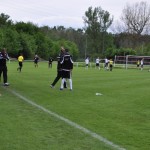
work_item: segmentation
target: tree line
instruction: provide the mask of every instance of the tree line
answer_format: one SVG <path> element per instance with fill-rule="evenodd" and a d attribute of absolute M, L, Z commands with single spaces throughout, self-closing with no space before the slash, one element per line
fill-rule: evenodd
<path fill-rule="evenodd" d="M 128 4 L 124 7 L 120 22 L 115 26 L 112 29 L 113 18 L 109 12 L 104 10 L 100 7 L 94 7 L 96 8 L 89 7 L 83 16 L 84 26 L 82 29 L 66 28 L 63 26 L 56 26 L 52 27 L 46 26 L 39 27 L 31 22 L 23 23 L 25 22 L 18 22 L 14 23 L 10 18 L 10 16 L 3 13 L 0 14 L 0 48 L 5 47 L 7 48 L 8 52 L 11 57 L 18 57 L 19 53 L 23 53 L 25 59 L 31 59 L 36 53 L 42 58 L 47 60 L 50 57 L 56 58 L 59 53 L 60 49 L 62 45 L 70 50 L 74 60 L 82 60 L 88 56 L 92 58 L 101 57 L 107 57 L 112 58 L 116 55 L 150 55 L 150 37 L 149 33 L 150 25 L 150 6 L 145 2 L 140 2 L 132 5 L 128 5 Z M 112 30 L 110 33 L 110 27 Z"/>

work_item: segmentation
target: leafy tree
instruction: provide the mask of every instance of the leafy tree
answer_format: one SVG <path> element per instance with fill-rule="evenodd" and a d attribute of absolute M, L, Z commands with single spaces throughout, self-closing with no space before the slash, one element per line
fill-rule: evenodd
<path fill-rule="evenodd" d="M 2 32 L 1 33 L 2 35 L 1 40 L 2 44 L 1 42 L 1 47 L 6 47 L 8 52 L 10 56 L 14 57 L 18 54 L 17 53 L 19 46 L 18 42 L 19 38 L 19 36 L 17 32 L 11 28 L 3 28 Z"/>
<path fill-rule="evenodd" d="M 20 33 L 19 40 L 19 47 L 20 45 L 18 52 L 22 52 L 25 58 L 28 59 L 26 58 L 31 58 L 32 57 L 34 52 L 37 47 L 34 37 L 25 33 Z"/>
<path fill-rule="evenodd" d="M 4 31 L 1 27 L 0 30 L 0 48 L 4 47 L 5 36 L 4 35 Z"/>
<path fill-rule="evenodd" d="M 39 30 L 39 28 L 37 26 L 30 22 L 26 23 L 22 22 L 17 22 L 15 25 L 15 29 L 18 31 L 16 32 L 20 32 L 18 33 L 22 32 L 32 35 L 36 34 Z"/>
<path fill-rule="evenodd" d="M 102 8 L 101 7 L 97 7 L 93 9 L 91 8 L 93 7 L 89 7 L 87 11 L 85 12 L 85 16 L 83 17 L 85 25 L 85 31 L 86 37 L 88 41 L 88 42 L 91 46 L 91 53 L 103 53 L 105 48 L 106 32 L 108 28 L 109 28 L 113 21 L 113 18 L 111 18 L 109 12 L 107 11 L 102 10 Z"/>
<path fill-rule="evenodd" d="M 0 27 L 2 27 L 6 26 L 4 27 L 9 26 L 13 25 L 13 24 L 12 20 L 8 19 L 10 18 L 10 16 L 3 13 L 1 13 L 0 16 Z"/>
<path fill-rule="evenodd" d="M 56 41 L 53 43 L 53 47 L 52 47 L 54 59 L 56 59 L 59 54 L 60 54 L 60 50 L 61 46 L 63 46 L 67 49 L 68 49 L 70 54 L 73 56 L 73 60 L 76 60 L 78 56 L 78 54 L 79 52 L 76 44 L 70 41 L 62 40 L 58 41 Z"/>
<path fill-rule="evenodd" d="M 132 49 L 128 48 L 123 48 L 119 49 L 113 48 L 108 48 L 105 52 L 105 56 L 108 58 L 113 58 L 116 56 L 114 55 L 122 56 L 131 55 L 135 55 L 136 53 L 136 51 Z"/>

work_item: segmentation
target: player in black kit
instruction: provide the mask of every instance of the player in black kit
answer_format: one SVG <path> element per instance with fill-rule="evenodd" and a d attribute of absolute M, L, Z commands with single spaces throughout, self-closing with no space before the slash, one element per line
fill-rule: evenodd
<path fill-rule="evenodd" d="M 62 64 L 62 79 L 61 86 L 60 90 L 63 90 L 63 86 L 64 82 L 68 79 L 70 84 L 70 89 L 72 92 L 72 82 L 71 73 L 73 68 L 73 64 L 72 57 L 68 52 L 68 49 L 64 50 L 66 51 L 64 54 L 60 63 Z"/>
<path fill-rule="evenodd" d="M 53 82 L 50 86 L 52 88 L 54 88 L 55 84 L 57 83 L 60 78 L 62 78 L 62 64 L 61 66 L 60 61 L 63 56 L 65 52 L 65 50 L 62 46 L 61 49 L 59 56 L 57 58 L 57 75 Z M 66 82 L 64 82 L 64 88 L 67 88 Z"/>

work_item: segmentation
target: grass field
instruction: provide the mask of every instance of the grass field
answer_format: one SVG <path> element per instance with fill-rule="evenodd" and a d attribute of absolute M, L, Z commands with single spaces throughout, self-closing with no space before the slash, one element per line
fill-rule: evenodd
<path fill-rule="evenodd" d="M 123 148 L 127 150 L 150 150 L 150 77 L 150 73 L 146 70 L 141 71 L 134 69 L 116 69 L 114 68 L 112 72 L 90 68 L 86 70 L 82 67 L 74 67 L 73 74 L 73 91 L 66 89 L 60 92 L 60 80 L 54 89 L 50 89 L 50 84 L 56 76 L 56 64 L 54 64 L 52 69 L 48 68 L 48 64 L 45 62 L 39 62 L 39 67 L 34 69 L 33 62 L 25 62 L 21 73 L 17 72 L 18 62 L 12 62 L 7 64 L 8 68 L 8 78 L 11 85 L 7 87 L 0 86 L 0 150 L 114 150 Z M 119 148 L 93 137 L 89 134 L 84 132 L 84 129 L 97 134 L 118 146 Z M 68 122 L 71 121 L 77 124 L 76 126 L 71 126 Z M 63 121 L 62 122 L 61 117 L 68 119 L 69 121 Z M 96 97 L 96 93 L 101 93 L 102 95 Z M 51 115 L 49 111 L 60 116 Z M 84 128 L 77 129 L 78 125 Z"/>

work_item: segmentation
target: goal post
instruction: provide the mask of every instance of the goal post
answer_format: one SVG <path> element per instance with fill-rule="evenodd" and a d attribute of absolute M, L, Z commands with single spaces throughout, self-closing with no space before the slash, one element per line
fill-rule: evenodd
<path fill-rule="evenodd" d="M 119 56 L 115 55 L 114 60 L 114 67 L 123 68 L 127 67 L 126 66 L 126 56 Z"/>
<path fill-rule="evenodd" d="M 118 66 L 122 67 L 126 69 L 131 68 L 137 68 L 137 62 L 138 60 L 141 61 L 141 59 L 144 59 L 144 68 L 146 68 L 146 69 L 150 67 L 150 56 L 143 56 L 131 55 L 127 55 L 125 56 L 115 56 L 114 63 L 116 67 Z"/>

